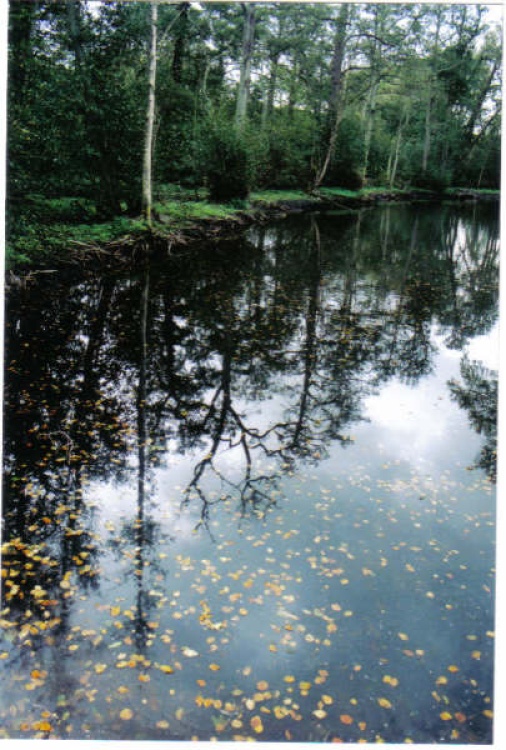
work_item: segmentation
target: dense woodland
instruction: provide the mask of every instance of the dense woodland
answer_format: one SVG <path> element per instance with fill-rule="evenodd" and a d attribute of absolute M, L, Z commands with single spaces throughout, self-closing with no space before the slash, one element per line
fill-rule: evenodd
<path fill-rule="evenodd" d="M 241 202 L 252 189 L 297 188 L 312 191 L 326 185 L 355 189 L 367 185 L 442 189 L 448 186 L 499 187 L 501 34 L 485 6 L 438 4 L 287 3 L 95 2 L 83 0 L 11 0 L 9 20 L 8 183 L 12 210 L 29 195 L 52 197 L 73 196 L 93 202 L 97 216 L 139 215 L 151 211 L 151 203 L 169 183 L 191 188 L 208 187 L 212 199 Z"/>

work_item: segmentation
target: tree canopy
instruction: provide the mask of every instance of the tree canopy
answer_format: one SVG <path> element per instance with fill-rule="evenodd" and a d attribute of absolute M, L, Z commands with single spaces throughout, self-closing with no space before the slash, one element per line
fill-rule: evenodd
<path fill-rule="evenodd" d="M 8 198 L 14 203 L 29 194 L 92 198 L 98 215 L 139 214 L 147 198 L 142 183 L 148 147 L 154 187 L 173 182 L 188 187 L 207 186 L 219 200 L 243 199 L 251 188 L 313 188 L 322 185 L 357 187 L 368 184 L 441 188 L 450 185 L 494 188 L 499 187 L 501 95 L 501 31 L 490 21 L 486 6 L 444 4 L 218 3 L 166 3 L 71 0 L 10 1 L 9 21 L 8 142 Z M 150 141 L 146 142 L 147 112 L 152 114 Z"/>

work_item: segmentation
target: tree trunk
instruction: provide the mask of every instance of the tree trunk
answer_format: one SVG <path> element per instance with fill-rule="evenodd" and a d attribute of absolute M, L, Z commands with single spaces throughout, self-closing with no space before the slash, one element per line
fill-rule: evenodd
<path fill-rule="evenodd" d="M 313 189 L 317 189 L 322 183 L 325 177 L 333 155 L 343 112 L 343 96 L 345 80 L 345 72 L 343 68 L 346 44 L 346 33 L 349 15 L 349 6 L 346 2 L 340 8 L 339 15 L 337 20 L 332 62 L 332 88 L 329 101 L 330 107 L 331 128 L 329 140 L 324 160 L 314 180 Z"/>
<path fill-rule="evenodd" d="M 24 99 L 30 63 L 33 57 L 32 52 L 32 37 L 39 3 L 34 2 L 26 3 L 12 2 L 9 9 L 9 29 L 8 33 L 9 51 L 9 92 L 12 92 L 12 96 L 15 103 L 22 103 Z"/>
<path fill-rule="evenodd" d="M 239 131 L 243 127 L 246 120 L 248 102 L 251 77 L 252 58 L 253 56 L 255 24 L 256 20 L 254 3 L 242 3 L 244 18 L 242 49 L 240 68 L 240 77 L 237 96 L 235 119 L 235 124 Z"/>
<path fill-rule="evenodd" d="M 266 129 L 270 121 L 274 107 L 274 101 L 277 79 L 279 54 L 277 53 L 270 57 L 270 70 L 269 79 L 267 83 L 266 90 L 264 94 L 264 98 L 262 114 L 262 130 Z"/>
<path fill-rule="evenodd" d="M 388 173 L 389 184 L 390 188 L 394 187 L 402 143 L 403 132 L 409 121 L 409 111 L 405 111 L 407 112 L 401 117 L 395 141 L 395 145 L 393 153 L 393 158 Z"/>
<path fill-rule="evenodd" d="M 70 46 L 74 54 L 76 69 L 80 69 L 83 58 L 81 27 L 81 8 L 79 0 L 66 0 L 66 12 L 67 26 L 70 42 Z"/>
<path fill-rule="evenodd" d="M 178 8 L 179 12 L 176 36 L 174 44 L 174 49 L 172 63 L 172 77 L 174 81 L 179 84 L 182 82 L 183 65 L 185 53 L 188 30 L 188 12 L 191 4 L 187 2 L 182 2 Z"/>
<path fill-rule="evenodd" d="M 148 102 L 146 116 L 144 151 L 142 179 L 142 194 L 143 214 L 149 226 L 151 226 L 152 218 L 152 165 L 156 91 L 157 42 L 157 31 L 158 7 L 156 2 L 151 2 L 151 34 L 149 68 L 148 95 Z"/>
<path fill-rule="evenodd" d="M 432 70 L 429 76 L 426 116 L 425 119 L 425 125 L 424 144 L 422 158 L 422 173 L 426 173 L 428 166 L 431 148 L 433 125 L 433 104 L 435 104 L 432 80 Z M 433 65 L 437 73 L 437 69 L 439 50 L 439 41 L 442 18 L 442 10 L 440 7 L 437 12 L 437 17 L 435 39 L 433 50 Z"/>

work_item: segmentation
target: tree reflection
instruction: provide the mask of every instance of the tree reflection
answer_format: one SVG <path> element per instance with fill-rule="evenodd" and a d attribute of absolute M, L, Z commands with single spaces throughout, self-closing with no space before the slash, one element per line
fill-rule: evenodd
<path fill-rule="evenodd" d="M 476 465 L 484 470 L 491 481 L 496 481 L 497 475 L 497 419 L 498 385 L 497 373 L 486 368 L 479 362 L 470 361 L 466 355 L 461 362 L 460 370 L 463 383 L 459 383 L 454 380 L 448 383 L 452 396 L 459 406 L 467 411 L 471 425 L 477 433 L 484 436 L 484 444 L 480 452 Z"/>
<path fill-rule="evenodd" d="M 65 628 L 66 613 L 75 587 L 93 586 L 100 574 L 100 547 L 89 485 L 91 481 L 126 483 L 136 472 L 137 502 L 135 515 L 121 529 L 125 541 L 135 547 L 139 647 L 145 637 L 150 602 L 145 577 L 149 551 L 156 547 L 157 526 L 147 508 L 154 489 L 149 477 L 173 452 L 196 457 L 182 496 L 183 507 L 199 506 L 200 525 L 208 529 L 213 505 L 233 496 L 242 516 L 265 516 L 278 499 L 280 477 L 300 462 L 318 462 L 333 444 L 349 445 L 352 425 L 362 419 L 363 400 L 393 376 L 412 383 L 431 372 L 436 351 L 433 334 L 438 327 L 453 347 L 490 328 L 497 315 L 497 230 L 477 216 L 473 225 L 457 214 L 419 209 L 414 220 L 399 207 L 387 207 L 377 228 L 377 213 L 365 211 L 341 217 L 311 217 L 252 230 L 244 239 L 142 273 L 129 279 L 88 278 L 77 283 L 50 276 L 40 277 L 34 287 L 9 291 L 6 339 L 6 385 L 4 445 L 4 599 L 11 620 L 22 622 L 28 609 L 38 621 Z M 488 441 L 479 464 L 495 478 L 495 408 L 498 389 L 488 373 L 467 362 L 462 369 L 464 385 L 452 384 L 452 393 Z"/>

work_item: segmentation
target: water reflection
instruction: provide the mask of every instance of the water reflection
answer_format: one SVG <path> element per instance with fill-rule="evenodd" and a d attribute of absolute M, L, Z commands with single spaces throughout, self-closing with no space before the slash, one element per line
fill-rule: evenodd
<path fill-rule="evenodd" d="M 20 657 L 28 660 L 49 644 L 56 661 L 72 639 L 71 610 L 86 592 L 100 588 L 105 553 L 120 561 L 129 552 L 125 580 L 133 580 L 133 602 L 124 622 L 132 625 L 138 666 L 144 666 L 153 637 L 153 615 L 160 603 L 158 590 L 168 574 L 159 557 L 161 545 L 175 538 L 159 518 L 166 505 L 164 490 L 156 487 L 158 471 L 179 454 L 193 462 L 179 490 L 181 510 L 197 510 L 197 530 L 203 527 L 214 541 L 211 521 L 217 506 L 235 502 L 239 527 L 248 516 L 267 519 L 283 495 L 283 478 L 318 465 L 338 446 L 351 447 L 353 429 L 364 420 L 364 401 L 394 378 L 412 387 L 435 370 L 439 335 L 449 348 L 462 351 L 461 379 L 450 383 L 451 394 L 486 441 L 477 463 L 494 480 L 497 386 L 493 374 L 466 358 L 465 347 L 474 336 L 488 332 L 497 319 L 498 246 L 496 217 L 450 210 L 387 208 L 350 215 L 302 218 L 250 230 L 245 237 L 141 272 L 136 277 L 88 277 L 77 281 L 56 275 L 41 276 L 30 288 L 9 290 L 6 341 L 6 366 L 3 566 L 5 573 L 3 624 L 8 638 L 6 662 L 12 670 Z M 123 520 L 105 549 L 95 519 L 102 500 L 88 488 L 136 486 L 135 516 Z M 79 690 L 72 675 L 58 669 L 54 695 Z M 90 629 L 97 648 L 101 648 L 100 628 Z M 212 623 L 208 609 L 202 609 L 200 622 Z"/>

